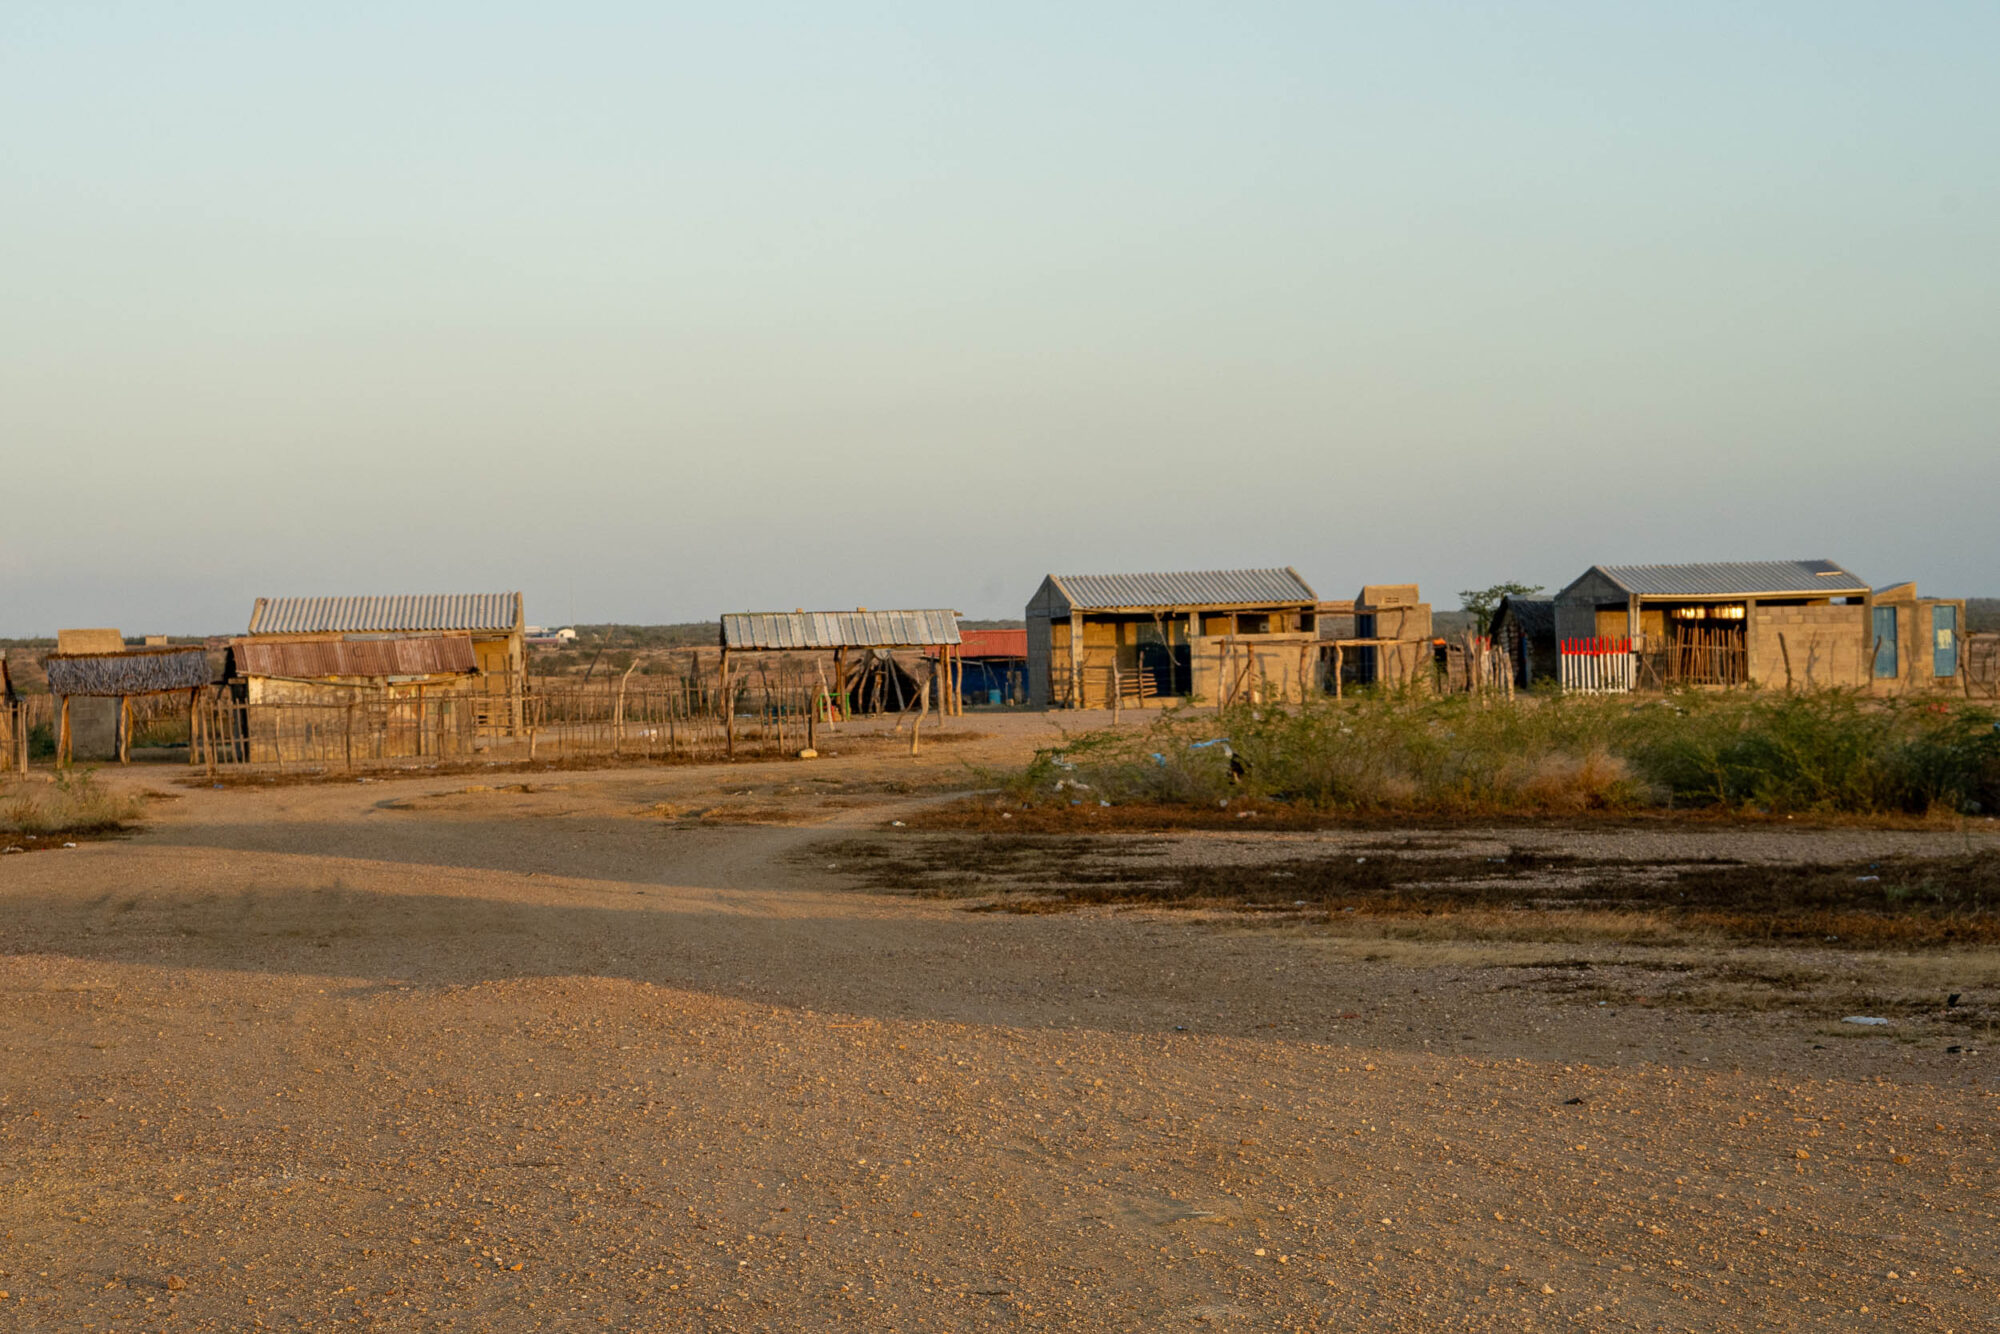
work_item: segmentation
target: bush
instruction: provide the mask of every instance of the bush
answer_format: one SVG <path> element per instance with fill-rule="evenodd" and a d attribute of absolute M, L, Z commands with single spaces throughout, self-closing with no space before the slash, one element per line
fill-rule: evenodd
<path fill-rule="evenodd" d="M 1795 695 L 1685 693 L 1658 700 L 1549 694 L 1513 701 L 1404 692 L 1283 707 L 1236 705 L 1219 713 L 1170 710 L 1139 731 L 1096 731 L 1040 753 L 1012 785 L 1017 798 L 1040 801 L 1213 804 L 1245 795 L 1331 811 L 1460 814 L 1567 814 L 1668 804 L 1839 813 L 1956 811 L 2000 808 L 2000 736 L 1990 712 L 1958 704 L 1881 702 L 1842 692 Z"/>

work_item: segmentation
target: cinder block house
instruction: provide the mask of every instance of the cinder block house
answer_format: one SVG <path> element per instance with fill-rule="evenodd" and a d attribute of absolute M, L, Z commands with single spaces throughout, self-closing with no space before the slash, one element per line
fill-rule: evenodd
<path fill-rule="evenodd" d="M 1555 595 L 1556 634 L 1561 652 L 1623 653 L 1629 640 L 1634 683 L 1644 688 L 1695 685 L 1831 686 L 1872 689 L 1883 693 L 1932 688 L 1957 676 L 1956 634 L 1964 613 L 1959 600 L 1917 598 L 1913 584 L 1877 589 L 1829 559 L 1656 565 L 1595 565 Z"/>
<path fill-rule="evenodd" d="M 1030 702 L 1040 707 L 1109 708 L 1115 690 L 1123 706 L 1134 707 L 1197 696 L 1212 702 L 1236 698 L 1299 699 L 1316 686 L 1318 597 L 1294 569 L 1287 567 L 1187 572 L 1047 576 L 1025 608 Z"/>
<path fill-rule="evenodd" d="M 1323 648 L 1330 646 L 1333 654 L 1321 656 L 1325 688 L 1338 692 L 1356 686 L 1403 686 L 1430 680 L 1434 670 L 1433 614 L 1431 605 L 1422 601 L 1418 584 L 1365 585 L 1353 601 L 1323 601 L 1319 607 L 1319 633 Z"/>

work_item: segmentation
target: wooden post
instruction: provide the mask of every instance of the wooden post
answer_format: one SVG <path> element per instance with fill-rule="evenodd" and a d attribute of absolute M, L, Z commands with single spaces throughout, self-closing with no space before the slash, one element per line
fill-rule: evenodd
<path fill-rule="evenodd" d="M 1080 611 L 1072 610 L 1070 617 L 1071 698 L 1070 707 L 1078 709 L 1086 707 L 1087 701 L 1084 689 L 1083 674 L 1083 617 Z"/>
<path fill-rule="evenodd" d="M 730 697 L 729 684 L 729 649 L 725 646 L 722 650 L 719 665 L 719 692 L 723 714 L 726 750 L 726 758 L 733 761 L 735 757 L 735 726 L 733 701 Z"/>
<path fill-rule="evenodd" d="M 1336 641 L 1334 647 L 1334 663 L 1333 670 L 1334 692 L 1337 700 L 1343 698 L 1344 654 L 1340 643 Z"/>
<path fill-rule="evenodd" d="M 1117 649 L 1114 644 L 1111 671 L 1111 704 L 1112 720 L 1115 727 L 1119 722 L 1121 713 L 1122 693 L 1122 685 L 1117 654 Z"/>
<path fill-rule="evenodd" d="M 117 760 L 121 765 L 130 763 L 131 696 L 121 695 L 118 698 L 118 731 Z"/>
<path fill-rule="evenodd" d="M 921 688 L 921 695 L 912 729 L 910 754 L 913 758 L 918 754 L 921 725 L 926 711 L 929 706 L 929 699 L 932 683 L 927 679 Z"/>
<path fill-rule="evenodd" d="M 66 695 L 61 697 L 56 759 L 57 768 L 67 768 L 70 762 L 70 698 Z"/>

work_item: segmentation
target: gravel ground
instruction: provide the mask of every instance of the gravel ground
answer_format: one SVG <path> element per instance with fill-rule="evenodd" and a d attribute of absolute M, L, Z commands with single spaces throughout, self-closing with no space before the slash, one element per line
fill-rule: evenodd
<path fill-rule="evenodd" d="M 1018 751 L 1032 724 L 1019 721 L 978 742 L 817 763 L 292 787 L 180 791 L 144 770 L 114 780 L 170 793 L 139 836 L 1 862 L 0 1329 L 1154 1330 L 1159 1329 L 1992 1329 L 2000 1073 L 1982 1030 L 1942 1011 L 1860 1029 L 1809 994 L 1733 1009 L 1599 1001 L 1575 976 L 1646 976 L 1647 957 L 1605 946 L 1373 941 L 1252 920 L 1142 911 L 1016 916 L 859 892 L 815 850 L 894 818 L 927 791 Z M 1709 855 L 1836 858 L 1957 849 L 1959 836 L 1857 831 L 1699 830 Z M 1599 829 L 1545 835 L 1597 855 L 1680 856 L 1677 832 Z M 1937 989 L 1995 977 L 1990 956 L 1880 961 Z M 777 809 L 786 824 L 731 823 Z"/>

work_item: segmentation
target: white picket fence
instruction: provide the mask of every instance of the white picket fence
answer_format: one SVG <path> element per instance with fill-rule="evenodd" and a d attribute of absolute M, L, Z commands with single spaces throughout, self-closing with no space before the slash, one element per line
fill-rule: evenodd
<path fill-rule="evenodd" d="M 1630 638 L 1594 637 L 1562 640 L 1559 645 L 1560 679 L 1563 690 L 1581 693 L 1626 693 L 1633 689 L 1635 677 L 1635 662 Z"/>

